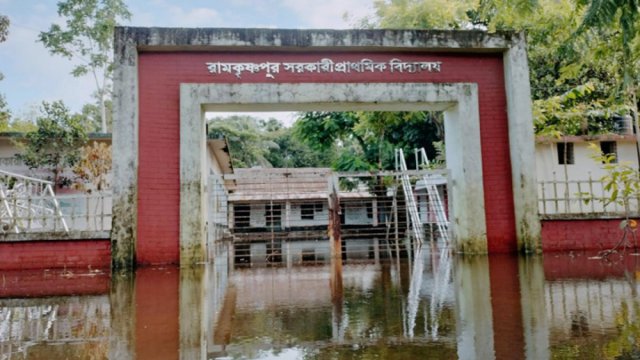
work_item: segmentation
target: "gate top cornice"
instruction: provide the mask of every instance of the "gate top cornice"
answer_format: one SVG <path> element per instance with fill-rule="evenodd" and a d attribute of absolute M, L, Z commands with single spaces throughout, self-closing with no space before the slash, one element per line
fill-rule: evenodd
<path fill-rule="evenodd" d="M 275 49 L 293 51 L 307 51 L 332 49 L 337 50 L 360 50 L 393 51 L 399 50 L 453 52 L 503 52 L 523 40 L 524 35 L 518 32 L 506 31 L 491 33 L 478 30 L 393 30 L 389 29 L 369 30 L 308 30 L 286 29 L 230 28 L 175 28 L 153 27 L 117 27 L 115 33 L 116 52 L 123 52 L 125 46 L 134 46 L 140 51 L 182 51 L 225 50 L 230 48 L 234 50 L 270 50 Z"/>

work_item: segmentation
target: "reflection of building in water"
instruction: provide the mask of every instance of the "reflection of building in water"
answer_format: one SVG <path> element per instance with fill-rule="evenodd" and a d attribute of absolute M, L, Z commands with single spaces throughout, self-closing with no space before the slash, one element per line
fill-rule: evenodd
<path fill-rule="evenodd" d="M 449 283 L 444 284 L 449 290 L 438 293 L 439 299 L 433 299 L 435 287 L 443 281 L 434 278 L 434 268 L 429 257 L 425 256 L 417 260 L 422 264 L 423 274 L 416 274 L 415 268 L 406 261 L 398 263 L 376 262 L 345 264 L 342 269 L 342 292 L 336 296 L 329 285 L 331 275 L 330 264 L 312 266 L 282 267 L 259 267 L 238 269 L 231 272 L 224 309 L 220 313 L 214 332 L 214 350 L 208 355 L 223 356 L 257 356 L 266 351 L 285 352 L 293 343 L 298 350 L 327 348 L 351 344 L 364 347 L 374 347 L 391 340 L 395 344 L 437 341 L 433 346 L 454 351 L 456 342 L 453 292 Z M 439 322 L 439 333 L 436 340 L 432 332 L 434 322 Z M 430 309 L 434 301 L 439 304 L 435 312 Z M 408 326 L 412 327 L 412 336 L 407 335 Z"/>
<path fill-rule="evenodd" d="M 606 281 L 586 279 L 587 280 L 568 280 L 546 281 L 545 286 L 545 297 L 547 317 L 549 321 L 550 337 L 551 343 L 560 343 L 573 338 L 590 338 L 618 334 L 620 322 L 640 322 L 640 317 L 636 309 L 639 304 L 637 296 L 637 283 L 619 279 L 606 279 Z"/>
<path fill-rule="evenodd" d="M 255 266 L 276 265 L 290 267 L 298 265 L 326 264 L 330 259 L 331 250 L 329 241 L 309 240 L 287 241 L 275 238 L 273 241 L 242 243 L 235 244 L 233 261 L 235 266 Z M 367 260 L 377 261 L 381 258 L 391 258 L 391 253 L 395 254 L 396 249 L 393 243 L 384 242 L 375 238 L 370 239 L 344 240 L 342 246 L 342 256 L 344 260 L 356 261 Z"/>
<path fill-rule="evenodd" d="M 0 300 L 0 359 L 63 358 L 107 358 L 109 351 L 110 323 L 110 308 L 108 296 L 85 296 L 79 297 L 24 299 Z"/>
<path fill-rule="evenodd" d="M 236 310 L 240 311 L 248 309 L 300 306 L 310 307 L 331 306 L 331 293 L 328 284 L 330 277 L 329 265 L 324 266 L 297 267 L 293 269 L 279 268 L 259 268 L 247 270 L 239 270 L 233 273 L 230 280 L 237 294 Z M 345 287 L 350 287 L 365 292 L 372 290 L 380 272 L 380 265 L 368 264 L 359 264 L 357 265 L 346 265 L 343 269 L 343 283 Z"/>

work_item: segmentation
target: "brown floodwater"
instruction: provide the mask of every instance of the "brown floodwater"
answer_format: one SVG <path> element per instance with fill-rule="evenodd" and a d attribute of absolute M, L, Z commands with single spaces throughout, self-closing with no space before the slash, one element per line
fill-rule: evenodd
<path fill-rule="evenodd" d="M 426 247 L 407 258 L 399 259 L 379 254 L 349 257 L 338 267 L 321 255 L 283 254 L 275 263 L 249 251 L 242 259 L 229 257 L 225 247 L 219 248 L 214 264 L 192 268 L 159 267 L 138 269 L 134 274 L 111 276 L 108 272 L 88 269 L 69 269 L 56 271 L 0 272 L 0 359 L 390 359 L 637 359 L 640 355 L 640 303 L 639 299 L 640 257 L 628 254 L 605 261 L 584 253 L 547 254 L 543 257 L 518 258 L 510 256 L 462 257 Z"/>

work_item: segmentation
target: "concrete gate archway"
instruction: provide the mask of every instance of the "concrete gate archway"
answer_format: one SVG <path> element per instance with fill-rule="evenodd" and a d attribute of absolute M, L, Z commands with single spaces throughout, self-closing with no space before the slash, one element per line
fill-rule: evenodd
<path fill-rule="evenodd" d="M 205 138 L 204 111 L 311 110 L 440 110 L 445 112 L 445 141 L 452 178 L 453 224 L 456 250 L 472 253 L 525 251 L 536 252 L 540 250 L 540 226 L 537 214 L 536 183 L 528 69 L 523 35 L 513 33 L 490 35 L 484 32 L 404 31 L 376 30 L 370 31 L 120 28 L 116 31 L 116 72 L 114 84 L 114 218 L 112 234 L 113 267 L 119 268 L 142 264 L 176 263 L 187 264 L 204 260 L 206 168 L 204 164 Z"/>

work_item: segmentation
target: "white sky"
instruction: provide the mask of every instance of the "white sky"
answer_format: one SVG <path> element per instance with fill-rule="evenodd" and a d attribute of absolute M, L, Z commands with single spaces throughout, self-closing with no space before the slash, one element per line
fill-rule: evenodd
<path fill-rule="evenodd" d="M 0 44 L 0 70 L 6 78 L 0 82 L 0 93 L 4 93 L 14 115 L 20 116 L 29 112 L 43 101 L 62 100 L 75 111 L 79 111 L 83 104 L 92 102 L 91 95 L 95 88 L 91 77 L 74 78 L 70 73 L 74 63 L 58 56 L 51 56 L 40 42 L 36 42 L 39 31 L 46 31 L 53 22 L 64 23 L 57 16 L 56 0 L 0 0 L 0 14 L 8 15 L 11 21 L 10 33 L 7 41 Z M 134 17 L 124 25 L 139 26 L 184 27 L 297 28 L 309 29 L 314 28 L 348 29 L 357 20 L 371 14 L 373 0 L 182 0 L 125 0 Z M 291 113 L 252 113 L 253 116 L 278 118 L 286 123 L 291 123 Z"/>

